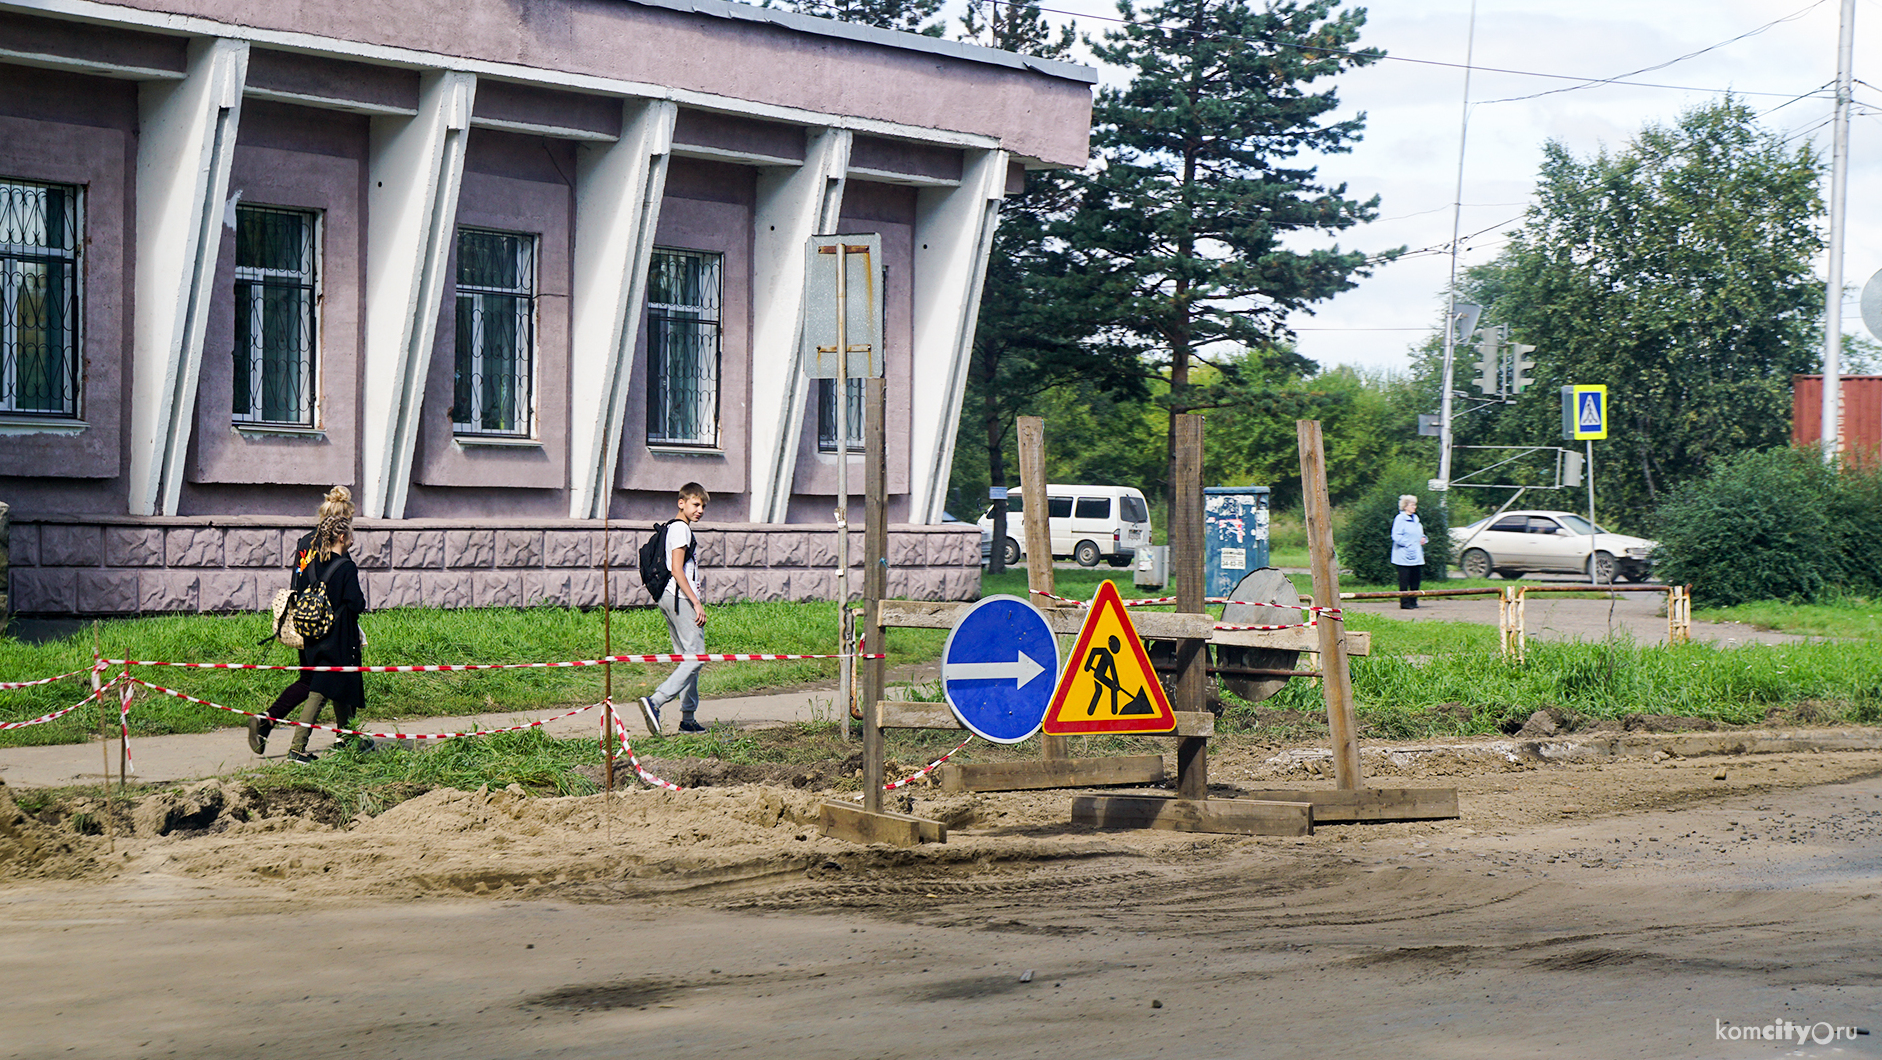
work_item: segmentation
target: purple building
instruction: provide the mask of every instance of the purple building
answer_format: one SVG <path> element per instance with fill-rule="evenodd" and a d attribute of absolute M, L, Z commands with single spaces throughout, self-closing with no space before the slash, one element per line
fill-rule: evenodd
<path fill-rule="evenodd" d="M 471 0 L 443 7 L 403 0 L 312 5 L 211 0 L 0 0 L 0 501 L 10 506 L 11 609 L 39 615 L 255 609 L 284 578 L 285 553 L 330 484 L 350 484 L 361 509 L 358 555 L 373 605 L 598 604 L 603 510 L 615 520 L 616 600 L 641 599 L 631 554 L 650 521 L 671 514 L 673 488 L 696 479 L 714 494 L 702 540 L 714 599 L 827 599 L 834 590 L 835 386 L 806 380 L 798 359 L 806 238 L 822 232 L 882 234 L 893 594 L 968 599 L 978 588 L 977 533 L 940 520 L 979 289 L 1000 201 L 1033 169 L 1085 164 L 1093 74 L 1083 67 L 716 0 Z"/>

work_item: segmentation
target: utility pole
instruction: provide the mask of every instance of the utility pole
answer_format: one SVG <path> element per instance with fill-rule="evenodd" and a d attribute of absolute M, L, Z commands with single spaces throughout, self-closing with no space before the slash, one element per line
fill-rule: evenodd
<path fill-rule="evenodd" d="M 1830 237 L 1828 253 L 1821 419 L 1821 443 L 1825 462 L 1834 461 L 1840 448 L 1840 363 L 1842 320 L 1843 233 L 1848 173 L 1849 116 L 1852 82 L 1855 0 L 1842 0 L 1839 30 L 1838 71 L 1834 120 L 1832 183 L 1830 198 Z"/>
<path fill-rule="evenodd" d="M 1470 101 L 1469 96 L 1470 73 L 1474 56 L 1474 32 L 1476 0 L 1472 0 L 1468 32 L 1457 172 L 1453 209 L 1453 232 L 1450 250 L 1450 272 L 1448 286 L 1440 416 L 1440 464 L 1438 478 L 1444 488 L 1438 497 L 1441 510 L 1448 512 L 1448 487 L 1450 479 L 1453 438 L 1452 426 L 1455 350 L 1458 340 L 1457 269 L 1461 223 L 1461 206 Z"/>

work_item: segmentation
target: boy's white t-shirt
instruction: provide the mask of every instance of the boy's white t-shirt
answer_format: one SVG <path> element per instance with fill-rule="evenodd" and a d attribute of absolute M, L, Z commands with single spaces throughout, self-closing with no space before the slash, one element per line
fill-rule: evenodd
<path fill-rule="evenodd" d="M 673 550 L 688 547 L 694 540 L 694 535 L 689 525 L 682 520 L 675 520 L 667 526 L 664 544 L 669 563 Z M 689 556 L 685 562 L 683 574 L 689 586 L 698 594 L 697 566 L 695 561 Z"/>

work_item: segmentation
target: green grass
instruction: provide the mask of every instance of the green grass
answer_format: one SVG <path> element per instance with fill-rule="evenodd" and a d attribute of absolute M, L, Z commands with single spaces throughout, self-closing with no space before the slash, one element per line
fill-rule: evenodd
<path fill-rule="evenodd" d="M 1391 651 L 1351 661 L 1358 713 L 1375 733 L 1396 737 L 1479 734 L 1495 731 L 1502 722 L 1520 721 L 1539 708 L 1556 707 L 1593 718 L 1620 718 L 1628 714 L 1665 714 L 1739 725 L 1762 723 L 1773 709 L 1810 704 L 1818 718 L 1871 724 L 1882 720 L 1882 651 L 1851 651 L 1846 645 L 1820 643 L 1722 648 L 1710 645 L 1644 646 L 1620 640 L 1598 643 L 1531 643 L 1526 663 L 1512 663 L 1493 651 L 1450 652 L 1418 658 Z M 1304 682 L 1294 682 L 1259 707 L 1237 706 L 1224 715 L 1227 728 L 1250 723 L 1259 711 L 1325 712 L 1319 689 Z"/>
<path fill-rule="evenodd" d="M 602 654 L 602 615 L 598 612 L 535 608 L 466 610 L 396 609 L 365 616 L 369 664 L 560 661 L 594 658 Z M 375 719 L 534 711 L 601 699 L 604 674 L 599 666 L 432 674 L 367 674 L 365 719 Z M 268 628 L 265 614 L 161 616 L 100 622 L 96 631 L 105 657 L 201 662 L 214 661 L 292 665 L 296 655 L 282 646 L 256 647 Z M 707 634 L 708 651 L 730 653 L 819 654 L 834 650 L 837 612 L 834 603 L 806 603 L 735 603 L 712 608 Z M 260 711 L 295 677 L 291 672 L 139 667 L 138 677 L 229 706 Z M 836 660 L 710 664 L 701 675 L 701 694 L 722 697 L 792 687 L 836 677 Z M 92 660 L 92 631 L 34 646 L 0 638 L 0 681 L 40 678 L 85 666 Z M 141 690 L 131 716 L 135 735 L 196 732 L 243 723 L 240 716 Z M 652 654 L 670 651 L 664 620 L 654 609 L 616 610 L 611 620 L 615 654 Z M 24 720 L 69 705 L 89 690 L 79 680 L 0 694 L 0 720 Z M 98 732 L 98 712 L 89 706 L 51 724 L 0 732 L 0 746 L 79 742 Z M 889 663 L 895 665 L 937 658 L 945 631 L 892 630 L 888 638 Z M 671 667 L 623 663 L 612 667 L 614 697 L 620 702 L 648 692 Z"/>
<path fill-rule="evenodd" d="M 1724 608 L 1695 609 L 1694 620 L 1720 622 L 1730 621 L 1746 623 L 1758 628 L 1796 634 L 1860 640 L 1882 644 L 1882 601 L 1858 596 L 1848 596 L 1819 604 L 1799 604 L 1776 601 L 1763 601 Z"/>

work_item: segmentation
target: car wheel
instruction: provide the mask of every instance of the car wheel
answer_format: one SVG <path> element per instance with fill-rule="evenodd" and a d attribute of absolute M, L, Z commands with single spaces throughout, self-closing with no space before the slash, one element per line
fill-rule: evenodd
<path fill-rule="evenodd" d="M 1610 584 L 1614 582 L 1617 570 L 1617 564 L 1613 555 L 1605 552 L 1596 552 L 1593 558 L 1591 575 L 1596 584 Z"/>
<path fill-rule="evenodd" d="M 1477 579 L 1488 578 L 1492 571 L 1492 561 L 1490 555 L 1482 549 L 1473 548 L 1466 551 L 1461 560 L 1461 568 L 1466 577 Z"/>
<path fill-rule="evenodd" d="M 1089 541 L 1083 541 L 1078 544 L 1074 552 L 1074 558 L 1079 565 L 1086 567 L 1093 567 L 1100 561 L 1101 554 L 1096 544 Z"/>
<path fill-rule="evenodd" d="M 1003 561 L 1006 566 L 1010 567 L 1019 565 L 1021 557 L 1020 549 L 1016 541 L 1009 537 L 1005 542 Z"/>
<path fill-rule="evenodd" d="M 1497 568 L 1494 573 L 1506 580 L 1516 580 L 1522 577 L 1525 572 L 1523 570 L 1514 568 Z"/>
<path fill-rule="evenodd" d="M 1131 557 L 1119 556 L 1114 556 L 1107 559 L 1108 564 L 1114 568 L 1123 568 L 1128 566 L 1131 562 Z"/>

